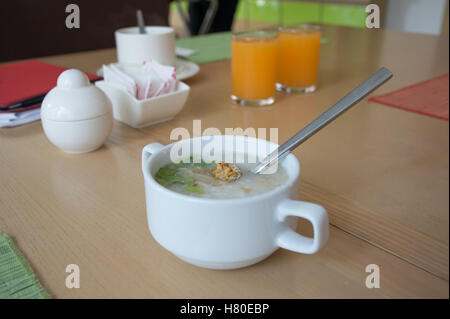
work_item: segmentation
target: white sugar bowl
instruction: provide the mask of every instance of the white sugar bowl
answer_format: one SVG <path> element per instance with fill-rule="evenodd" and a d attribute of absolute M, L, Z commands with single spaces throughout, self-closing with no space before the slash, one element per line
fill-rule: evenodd
<path fill-rule="evenodd" d="M 113 125 L 112 105 L 108 97 L 99 89 L 90 83 L 88 77 L 81 71 L 74 69 L 63 71 L 59 76 L 57 82 L 57 86 L 50 91 L 45 97 L 42 103 L 41 110 L 41 118 L 44 131 L 50 142 L 65 152 L 70 153 L 84 153 L 92 151 L 102 146 L 109 135 Z"/>

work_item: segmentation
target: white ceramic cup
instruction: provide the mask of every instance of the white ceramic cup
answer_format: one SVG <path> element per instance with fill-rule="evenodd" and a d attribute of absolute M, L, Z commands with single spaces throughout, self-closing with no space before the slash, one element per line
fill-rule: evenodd
<path fill-rule="evenodd" d="M 145 181 L 145 191 L 148 223 L 151 234 L 158 243 L 184 261 L 202 267 L 216 269 L 233 269 L 252 265 L 266 258 L 281 247 L 298 253 L 311 254 L 315 253 L 328 241 L 329 231 L 328 217 L 324 208 L 316 204 L 290 199 L 298 195 L 297 187 L 300 170 L 299 162 L 294 155 L 290 154 L 281 163 L 289 177 L 285 184 L 269 192 L 249 197 L 232 199 L 207 199 L 180 194 L 163 187 L 153 177 L 160 168 L 171 163 L 170 150 L 176 143 L 164 146 L 156 142 L 143 147 L 142 168 Z M 228 136 L 202 137 L 177 142 L 187 145 L 200 138 L 203 148 L 211 138 L 221 138 L 227 142 L 240 140 L 247 147 L 251 143 L 265 143 L 273 150 L 277 145 L 270 142 L 242 136 Z M 305 237 L 295 232 L 297 221 L 296 216 L 310 221 L 314 230 L 314 238 Z"/>
<path fill-rule="evenodd" d="M 175 33 L 173 29 L 169 27 L 157 26 L 146 26 L 146 34 L 140 34 L 138 28 L 139 27 L 133 27 L 123 28 L 115 31 L 115 37 L 118 62 L 123 65 L 131 65 L 142 64 L 143 61 L 153 59 L 162 64 L 174 66 L 176 62 L 175 49 Z"/>

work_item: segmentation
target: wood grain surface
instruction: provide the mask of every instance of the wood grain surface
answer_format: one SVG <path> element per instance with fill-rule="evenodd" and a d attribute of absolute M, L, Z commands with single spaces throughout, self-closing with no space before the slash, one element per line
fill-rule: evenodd
<path fill-rule="evenodd" d="M 75 156 L 62 153 L 46 139 L 39 122 L 20 127 L 0 129 L 0 229 L 11 235 L 30 262 L 51 294 L 60 298 L 93 297 L 187 297 L 348 298 L 448 298 L 449 178 L 448 162 L 449 133 L 448 122 L 363 101 L 294 151 L 302 164 L 299 198 L 321 204 L 329 211 L 331 226 L 330 242 L 316 255 L 299 255 L 282 249 L 255 266 L 233 271 L 215 271 L 198 268 L 182 262 L 159 246 L 150 235 L 146 222 L 143 180 L 140 170 L 141 148 L 151 142 L 170 143 L 169 134 L 174 127 L 185 127 L 192 133 L 192 120 L 201 119 L 203 129 L 214 126 L 224 132 L 224 128 L 277 128 L 280 142 L 287 139 L 380 67 L 385 66 L 393 71 L 394 78 L 374 94 L 380 94 L 448 72 L 448 38 L 396 32 L 367 30 L 339 27 L 324 27 L 324 35 L 329 42 L 322 45 L 318 91 L 309 95 L 278 95 L 274 106 L 262 108 L 237 107 L 230 102 L 230 63 L 225 61 L 201 65 L 200 73 L 185 82 L 191 86 L 191 93 L 183 110 L 172 121 L 141 129 L 133 129 L 117 121 L 105 146 L 95 152 Z M 115 61 L 115 50 L 110 49 L 43 58 L 39 60 L 93 72 L 103 64 Z M 79 264 L 81 271 L 81 289 L 65 288 L 65 266 L 71 263 Z M 378 290 L 365 288 L 365 266 L 377 263 L 381 269 L 381 286 Z M 310 226 L 302 222 L 298 229 L 308 232 Z"/>

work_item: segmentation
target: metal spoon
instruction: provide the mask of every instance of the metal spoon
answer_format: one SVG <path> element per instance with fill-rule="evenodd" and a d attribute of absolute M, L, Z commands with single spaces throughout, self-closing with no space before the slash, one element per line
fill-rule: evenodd
<path fill-rule="evenodd" d="M 255 174 L 261 173 L 266 167 L 279 160 L 285 157 L 289 152 L 297 147 L 339 116 L 370 93 L 392 77 L 392 73 L 387 69 L 383 67 L 350 92 L 335 104 L 306 126 L 284 143 L 262 160 L 252 171 Z"/>
<path fill-rule="evenodd" d="M 144 20 L 142 10 L 137 10 L 136 12 L 137 18 L 137 22 L 140 34 L 145 34 L 146 32 Z"/>

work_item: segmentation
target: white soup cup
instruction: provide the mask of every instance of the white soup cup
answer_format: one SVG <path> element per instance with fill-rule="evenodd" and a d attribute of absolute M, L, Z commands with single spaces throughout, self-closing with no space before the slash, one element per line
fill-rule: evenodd
<path fill-rule="evenodd" d="M 202 267 L 214 269 L 233 269 L 252 265 L 266 258 L 281 247 L 298 253 L 309 254 L 315 253 L 327 242 L 329 234 L 328 216 L 324 208 L 316 204 L 294 200 L 298 193 L 297 186 L 301 167 L 296 157 L 290 153 L 280 164 L 288 173 L 288 182 L 271 191 L 250 197 L 231 199 L 214 199 L 194 197 L 172 191 L 159 184 L 153 177 L 160 168 L 171 163 L 170 149 L 179 142 L 188 147 L 200 139 L 202 150 L 212 139 L 220 139 L 226 143 L 243 143 L 245 149 L 250 153 L 250 144 L 262 143 L 270 150 L 276 149 L 277 144 L 244 136 L 218 135 L 183 140 L 166 146 L 157 143 L 149 144 L 143 148 L 142 159 L 142 168 L 145 181 L 145 192 L 148 224 L 151 234 L 158 243 L 184 261 Z M 311 222 L 314 230 L 314 238 L 306 237 L 295 232 L 298 219 L 295 217 L 303 218 Z"/>

